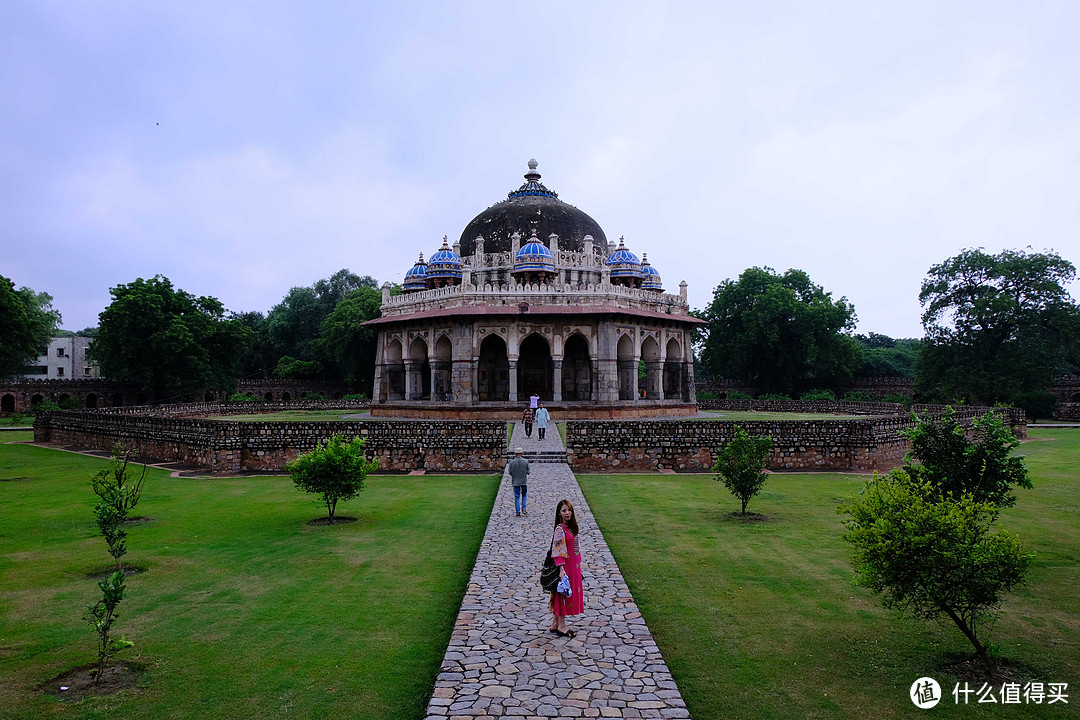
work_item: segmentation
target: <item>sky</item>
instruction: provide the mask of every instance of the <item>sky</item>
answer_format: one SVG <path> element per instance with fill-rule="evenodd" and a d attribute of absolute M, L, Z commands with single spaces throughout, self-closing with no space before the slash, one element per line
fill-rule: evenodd
<path fill-rule="evenodd" d="M 527 161 L 536 157 L 545 184 L 657 267 L 669 292 L 687 280 L 691 307 L 705 308 L 718 284 L 754 266 L 803 269 L 824 289 L 855 304 L 859 332 L 921 338 L 919 288 L 929 269 L 966 248 L 1054 250 L 1075 264 L 1080 262 L 1080 7 L 1077 2 L 499 2 L 61 2 L 11 0 L 0 8 L 0 276 L 52 295 L 69 331 L 95 325 L 115 286 L 160 274 L 191 294 L 216 296 L 230 311 L 269 311 L 292 287 L 309 285 L 342 269 L 399 283 L 420 252 L 433 253 L 447 234 L 454 241 L 471 218 L 521 184 Z"/>

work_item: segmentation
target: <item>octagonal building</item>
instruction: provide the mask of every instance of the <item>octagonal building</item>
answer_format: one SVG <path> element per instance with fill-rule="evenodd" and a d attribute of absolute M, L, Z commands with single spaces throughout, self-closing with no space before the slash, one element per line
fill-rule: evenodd
<path fill-rule="evenodd" d="M 390 283 L 384 283 L 380 318 L 365 323 L 379 332 L 372 415 L 444 418 L 517 419 L 534 393 L 550 408 L 555 419 L 615 417 L 677 416 L 696 413 L 690 334 L 703 322 L 689 315 L 685 281 L 677 294 L 664 292 L 661 272 L 621 240 L 610 242 L 597 222 L 541 183 L 536 160 L 529 161 L 524 184 L 475 217 L 452 246 L 446 236 L 438 248 L 417 248 L 419 260 L 402 278 L 403 293 L 392 297 Z"/>

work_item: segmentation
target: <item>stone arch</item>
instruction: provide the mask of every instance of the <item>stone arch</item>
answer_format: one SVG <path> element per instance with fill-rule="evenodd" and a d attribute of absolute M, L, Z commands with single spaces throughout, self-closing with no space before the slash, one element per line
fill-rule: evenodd
<path fill-rule="evenodd" d="M 448 334 L 443 334 L 436 340 L 433 359 L 431 363 L 433 395 L 434 399 L 442 401 L 449 401 L 452 395 L 451 373 L 452 367 L 452 343 Z"/>
<path fill-rule="evenodd" d="M 30 403 L 32 407 L 40 404 L 44 402 L 44 397 L 40 394 L 34 394 L 31 398 Z"/>
<path fill-rule="evenodd" d="M 498 336 L 491 334 L 481 342 L 477 370 L 477 382 L 478 400 L 483 401 L 509 401 L 509 362 L 505 340 Z"/>
<path fill-rule="evenodd" d="M 123 406 L 123 397 L 121 393 L 115 393 L 112 395 L 111 404 L 112 406 L 117 407 Z"/>
<path fill-rule="evenodd" d="M 383 400 L 404 400 L 405 372 L 402 345 L 398 339 L 394 338 L 388 342 L 384 356 L 385 379 L 386 381 L 382 389 L 384 396 Z"/>
<path fill-rule="evenodd" d="M 671 338 L 667 344 L 663 375 L 664 397 L 671 399 L 688 399 L 687 383 L 685 376 L 685 366 L 682 347 L 677 339 Z"/>
<path fill-rule="evenodd" d="M 94 393 L 87 393 L 85 400 L 85 407 L 88 409 L 96 409 L 98 406 L 98 396 Z"/>
<path fill-rule="evenodd" d="M 656 338 L 648 334 L 643 340 L 641 346 L 641 360 L 645 365 L 646 372 L 644 386 L 639 388 L 641 396 L 648 399 L 659 399 L 663 373 L 660 357 L 660 348 Z"/>
<path fill-rule="evenodd" d="M 282 393 L 281 397 L 281 401 L 285 403 L 287 403 L 291 402 L 291 394 L 287 391 Z"/>
<path fill-rule="evenodd" d="M 563 349 L 562 372 L 562 399 L 569 401 L 587 401 L 593 399 L 592 370 L 588 340 L 580 333 L 575 332 L 564 342 Z"/>
<path fill-rule="evenodd" d="M 1080 393 L 1074 393 L 1071 397 L 1071 402 L 1076 403 L 1080 403 Z"/>
<path fill-rule="evenodd" d="M 216 398 L 215 393 L 211 391 L 204 392 L 204 399 L 203 397 L 204 402 L 213 402 Z"/>
<path fill-rule="evenodd" d="M 553 364 L 549 342 L 540 333 L 532 333 L 520 343 L 517 367 L 517 385 L 519 398 L 526 398 L 535 393 L 543 400 L 550 401 L 553 397 Z"/>
<path fill-rule="evenodd" d="M 629 334 L 624 333 L 619 338 L 617 344 L 618 387 L 620 400 L 634 400 L 636 391 L 637 365 L 634 358 L 634 344 Z"/>
<path fill-rule="evenodd" d="M 11 394 L 4 394 L 0 400 L 0 412 L 11 413 L 15 412 L 15 397 Z"/>
<path fill-rule="evenodd" d="M 432 389 L 431 382 L 431 370 L 428 345 L 424 339 L 418 336 L 411 342 L 409 350 L 409 366 L 406 367 L 407 399 L 417 400 L 430 398 Z"/>
<path fill-rule="evenodd" d="M 274 400 L 274 396 L 272 391 L 264 393 L 264 400 L 268 402 L 272 402 Z"/>

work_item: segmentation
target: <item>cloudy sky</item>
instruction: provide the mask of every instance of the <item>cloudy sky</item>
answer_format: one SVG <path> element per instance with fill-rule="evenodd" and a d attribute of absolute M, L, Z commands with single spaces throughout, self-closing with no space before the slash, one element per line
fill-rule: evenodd
<path fill-rule="evenodd" d="M 918 290 L 928 268 L 967 247 L 1052 249 L 1080 264 L 1080 2 L 805 2 L 619 3 L 345 2 L 12 2 L 0 8 L 0 275 L 53 296 L 69 330 L 96 324 L 113 286 L 162 273 L 187 292 L 218 297 L 231 311 L 268 310 L 294 285 L 307 285 L 342 268 L 398 282 L 420 251 L 430 254 L 447 234 L 454 240 L 474 215 L 519 185 L 529 157 L 538 158 L 544 182 L 658 267 L 669 290 L 687 280 L 693 307 L 706 306 L 716 285 L 754 265 L 803 269 L 827 290 L 855 304 L 861 332 L 920 337 Z"/>

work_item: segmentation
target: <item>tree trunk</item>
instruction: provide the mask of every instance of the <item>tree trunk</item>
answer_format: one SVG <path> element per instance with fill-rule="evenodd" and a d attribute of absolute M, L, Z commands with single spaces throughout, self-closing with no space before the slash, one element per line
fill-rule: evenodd
<path fill-rule="evenodd" d="M 969 628 L 967 624 L 955 612 L 952 608 L 941 606 L 946 613 L 962 631 L 976 649 L 976 655 L 982 657 L 986 657 L 986 649 L 978 640 L 973 626 Z"/>

